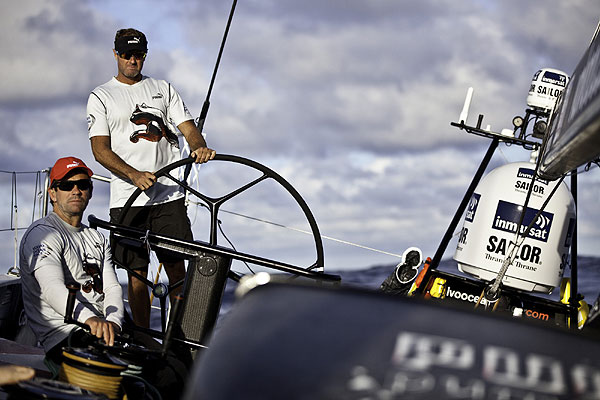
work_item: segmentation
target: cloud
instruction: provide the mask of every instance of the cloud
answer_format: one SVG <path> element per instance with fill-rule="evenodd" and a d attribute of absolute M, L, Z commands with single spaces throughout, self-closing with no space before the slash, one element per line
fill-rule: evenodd
<path fill-rule="evenodd" d="M 532 75 L 542 66 L 572 72 L 590 40 L 600 14 L 597 0 L 577 0 L 549 5 L 543 1 L 471 1 L 429 0 L 414 2 L 345 0 L 288 2 L 282 1 L 239 2 L 211 95 L 205 131 L 209 145 L 221 153 L 235 154 L 259 161 L 280 173 L 293 184 L 310 205 L 324 235 L 397 254 L 416 244 L 432 255 L 490 142 L 449 126 L 458 118 L 468 86 L 475 88 L 469 123 L 474 125 L 480 113 L 495 132 L 510 126 L 514 115 L 523 115 Z M 182 95 L 193 115 L 198 116 L 207 93 L 231 4 L 218 0 L 200 2 L 182 1 L 175 6 L 157 1 L 53 1 L 25 0 L 1 5 L 0 44 L 3 50 L 0 71 L 5 78 L 0 96 L 0 139 L 9 145 L 0 147 L 3 170 L 34 170 L 50 166 L 60 155 L 80 155 L 97 173 L 108 174 L 91 156 L 85 124 L 85 106 L 89 92 L 116 73 L 111 48 L 116 28 L 133 26 L 147 33 L 151 47 L 143 72 L 170 81 Z M 285 241 L 279 227 L 264 228 L 276 239 L 262 239 L 254 222 L 227 215 L 226 224 L 240 246 L 291 260 L 304 257 L 306 241 L 293 236 Z M 284 194 L 274 196 L 274 186 L 243 196 L 249 204 L 237 201 L 234 208 L 288 226 L 305 225 Z M 326 240 L 326 257 L 335 265 L 356 267 L 396 261 L 396 257 Z M 593 212 L 598 185 L 594 178 L 581 177 L 586 184 L 580 185 L 583 220 L 580 252 L 597 252 L 598 218 Z M 205 168 L 208 189 L 217 192 L 228 182 L 238 182 L 242 178 L 215 165 L 216 174 Z M 490 167 L 530 158 L 527 151 L 501 146 Z M 92 202 L 95 215 L 105 212 L 107 194 L 99 191 Z M 202 229 L 207 228 L 203 209 L 195 211 Z"/>
<path fill-rule="evenodd" d="M 473 142 L 473 138 L 447 134 L 448 122 L 456 118 L 468 86 L 475 86 L 474 108 L 478 111 L 495 110 L 494 115 L 486 115 L 486 122 L 499 129 L 510 126 L 510 119 L 525 108 L 525 98 L 533 73 L 540 68 L 540 58 L 557 63 L 554 67 L 572 70 L 575 61 L 565 62 L 557 50 L 556 34 L 546 34 L 549 30 L 556 31 L 556 15 L 534 15 L 538 29 L 525 31 L 517 38 L 514 29 L 523 31 L 521 19 L 504 17 L 511 11 L 522 10 L 517 6 L 507 9 L 495 2 L 495 8 L 485 9 L 474 3 L 469 7 L 456 8 L 453 4 L 424 2 L 416 9 L 392 2 L 384 2 L 376 6 L 362 2 L 328 2 L 324 5 L 302 3 L 291 10 L 271 3 L 238 8 L 219 78 L 228 80 L 213 95 L 212 120 L 218 104 L 225 112 L 217 117 L 236 129 L 235 135 L 242 138 L 239 146 L 254 152 L 255 148 L 301 153 L 313 150 L 317 141 L 323 148 L 345 150 L 365 145 L 375 152 L 395 152 L 407 146 L 424 149 L 435 143 L 460 146 Z M 243 126 L 228 123 L 228 116 L 238 101 L 245 105 L 234 112 L 245 122 L 249 136 L 260 130 L 271 146 L 265 147 L 257 140 L 254 147 L 240 130 Z M 259 129 L 267 124 L 272 128 L 269 133 Z M 258 97 L 254 103 L 247 101 L 255 92 Z M 545 54 L 549 49 L 559 54 Z M 577 48 L 572 41 L 569 48 Z M 360 133 L 347 135 L 348 131 Z"/>
<path fill-rule="evenodd" d="M 3 56 L 0 65 L 4 77 L 10 76 L 3 84 L 3 89 L 0 95 L 0 105 L 10 107 L 43 107 L 60 102 L 80 102 L 90 91 L 89 82 L 100 73 L 107 70 L 110 62 L 110 40 L 112 29 L 108 30 L 106 24 L 111 19 L 95 12 L 82 2 L 69 0 L 59 0 L 51 3 L 32 0 L 25 0 L 18 3 L 6 3 L 2 5 L 2 23 L 0 27 L 0 44 L 3 50 Z M 96 50 L 101 46 L 106 50 L 103 54 Z"/>

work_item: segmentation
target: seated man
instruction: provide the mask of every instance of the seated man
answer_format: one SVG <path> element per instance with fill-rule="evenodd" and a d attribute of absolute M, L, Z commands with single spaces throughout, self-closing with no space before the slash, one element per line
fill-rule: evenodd
<path fill-rule="evenodd" d="M 51 171 L 49 193 L 53 208 L 53 212 L 33 223 L 22 237 L 20 248 L 20 265 L 24 306 L 30 326 L 43 346 L 51 368 L 57 368 L 53 373 L 58 373 L 58 367 L 62 361 L 62 348 L 69 345 L 73 347 L 85 347 L 96 337 L 113 346 L 116 334 L 122 330 L 124 317 L 122 289 L 114 270 L 109 242 L 101 233 L 82 224 L 81 220 L 92 194 L 92 171 L 80 160 L 74 157 L 58 159 Z M 180 395 L 192 360 L 188 352 L 169 353 L 165 361 L 147 372 L 152 383 L 165 397 L 176 398 Z M 77 321 L 88 326 L 91 336 L 74 324 L 64 323 L 68 292 L 65 284 L 78 283 L 82 288 L 77 294 L 72 317 Z M 136 334 L 134 340 L 141 345 L 155 349 L 161 349 L 160 345 L 150 337 L 142 334 Z"/>
<path fill-rule="evenodd" d="M 54 211 L 32 223 L 22 238 L 20 246 L 20 263 L 24 308 L 30 325 L 43 347 L 49 360 L 59 365 L 62 357 L 62 347 L 67 345 L 68 335 L 78 326 L 64 322 L 68 291 L 65 284 L 77 282 L 82 288 L 77 294 L 72 318 L 88 326 L 91 334 L 102 339 L 109 345 L 113 345 L 116 333 L 120 332 L 124 313 L 122 290 L 115 273 L 108 241 L 101 233 L 82 224 L 81 220 L 92 194 L 93 188 L 91 178 L 92 172 L 81 160 L 74 157 L 67 157 L 57 160 L 51 171 L 49 194 Z M 82 343 L 72 343 L 74 347 Z"/>

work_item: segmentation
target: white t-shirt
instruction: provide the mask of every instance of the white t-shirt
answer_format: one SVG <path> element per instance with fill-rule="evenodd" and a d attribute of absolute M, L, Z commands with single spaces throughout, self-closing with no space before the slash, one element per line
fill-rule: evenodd
<path fill-rule="evenodd" d="M 93 289 L 86 293 L 83 289 L 78 292 L 72 317 L 83 324 L 90 317 L 97 316 L 122 326 L 123 308 L 122 288 L 117 279 L 113 265 L 109 243 L 101 233 L 84 225 L 77 228 L 66 223 L 53 212 L 36 221 L 28 229 L 20 242 L 20 268 L 24 306 L 29 324 L 46 351 L 65 339 L 76 326 L 64 323 L 64 318 L 68 295 L 65 283 L 78 282 L 83 288 L 93 281 L 93 276 L 85 271 L 84 263 L 96 266 L 102 279 L 102 293 L 98 293 Z"/>
<path fill-rule="evenodd" d="M 154 172 L 167 165 L 181 159 L 179 144 L 180 134 L 176 127 L 183 122 L 193 119 L 180 96 L 168 82 L 144 76 L 142 80 L 132 85 L 125 84 L 114 78 L 93 90 L 88 99 L 87 114 L 89 137 L 100 136 L 109 136 L 112 150 L 127 163 L 138 170 Z M 177 184 L 164 176 L 151 188 L 143 192 L 132 205 L 137 206 L 159 204 L 178 199 L 184 196 Z M 131 182 L 111 173 L 110 208 L 122 207 L 136 188 Z"/>

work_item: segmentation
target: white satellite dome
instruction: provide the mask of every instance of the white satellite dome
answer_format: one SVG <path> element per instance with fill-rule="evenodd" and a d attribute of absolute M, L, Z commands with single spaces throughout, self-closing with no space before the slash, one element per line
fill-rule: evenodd
<path fill-rule="evenodd" d="M 544 68 L 535 73 L 533 77 L 527 99 L 527 105 L 535 109 L 551 111 L 554 107 L 557 99 L 563 92 L 569 80 L 569 76 L 564 72 L 556 69 Z"/>
<path fill-rule="evenodd" d="M 489 282 L 495 279 L 509 253 L 509 244 L 514 242 L 527 192 L 534 172 L 534 164 L 526 162 L 518 162 L 505 165 L 491 171 L 478 185 L 470 201 L 454 257 L 458 264 L 458 270 Z M 563 182 L 533 225 L 527 237 L 521 245 L 513 262 L 509 267 L 502 281 L 503 285 L 527 291 L 549 293 L 560 284 L 568 256 L 575 223 L 575 205 L 569 189 Z M 521 229 L 521 234 L 532 220 L 554 187 L 556 183 L 536 179 Z"/>

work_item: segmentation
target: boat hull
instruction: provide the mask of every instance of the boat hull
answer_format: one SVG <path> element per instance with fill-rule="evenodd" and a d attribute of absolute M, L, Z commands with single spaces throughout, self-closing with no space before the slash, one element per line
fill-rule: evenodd
<path fill-rule="evenodd" d="M 253 290 L 238 303 L 228 316 L 194 370 L 186 398 L 191 399 L 201 393 L 212 399 L 246 398 L 328 399 L 391 398 L 395 399 L 516 398 L 550 398 L 554 399 L 597 398 L 600 388 L 594 386 L 594 377 L 600 376 L 600 364 L 594 354 L 600 354 L 600 343 L 578 334 L 551 326 L 421 299 L 400 298 L 365 290 L 324 288 L 269 284 Z"/>

